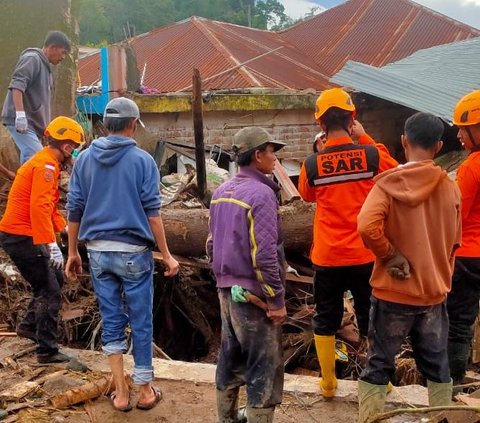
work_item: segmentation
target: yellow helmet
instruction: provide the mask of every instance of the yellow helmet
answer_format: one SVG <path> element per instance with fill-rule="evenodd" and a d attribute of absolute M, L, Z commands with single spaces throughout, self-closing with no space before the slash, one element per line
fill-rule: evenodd
<path fill-rule="evenodd" d="M 316 120 L 320 119 L 330 108 L 335 107 L 351 112 L 355 114 L 356 109 L 349 94 L 340 88 L 332 88 L 322 92 L 316 101 L 315 116 Z"/>
<path fill-rule="evenodd" d="M 453 123 L 458 126 L 466 126 L 475 125 L 480 123 L 480 90 L 476 90 L 468 94 L 461 98 L 455 107 L 453 115 Z"/>
<path fill-rule="evenodd" d="M 65 116 L 59 116 L 50 122 L 45 130 L 44 134 L 56 140 L 61 141 L 67 140 L 72 141 L 77 144 L 82 145 L 85 143 L 85 138 L 84 131 L 82 127 L 79 123 L 72 119 Z"/>

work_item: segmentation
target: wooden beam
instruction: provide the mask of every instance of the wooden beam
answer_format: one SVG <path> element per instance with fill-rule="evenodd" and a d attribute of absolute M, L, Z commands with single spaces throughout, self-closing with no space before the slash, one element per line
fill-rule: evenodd
<path fill-rule="evenodd" d="M 207 187 L 206 178 L 205 152 L 204 145 L 203 122 L 203 111 L 202 88 L 202 83 L 199 70 L 195 68 L 193 72 L 193 77 L 192 108 L 194 132 L 195 146 L 196 169 L 197 185 L 200 199 L 203 201 L 205 199 Z"/>

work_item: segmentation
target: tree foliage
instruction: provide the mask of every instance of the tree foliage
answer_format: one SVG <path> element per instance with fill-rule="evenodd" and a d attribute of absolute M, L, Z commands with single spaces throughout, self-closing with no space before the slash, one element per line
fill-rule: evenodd
<path fill-rule="evenodd" d="M 116 42 L 128 37 L 140 34 L 161 26 L 194 16 L 200 16 L 210 19 L 263 29 L 279 30 L 293 23 L 291 19 L 286 15 L 283 5 L 277 0 L 113 0 L 81 0 L 80 21 L 80 43 L 90 45 L 97 45 L 107 42 Z"/>

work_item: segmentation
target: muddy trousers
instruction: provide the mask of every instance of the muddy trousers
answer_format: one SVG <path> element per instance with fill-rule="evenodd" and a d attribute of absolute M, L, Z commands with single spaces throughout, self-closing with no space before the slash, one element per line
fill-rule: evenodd
<path fill-rule="evenodd" d="M 34 245 L 31 237 L 4 233 L 0 231 L 0 244 L 15 264 L 23 278 L 30 284 L 33 294 L 33 298 L 28 306 L 26 316 L 20 324 L 20 328 L 36 333 L 37 341 L 37 355 L 50 355 L 58 352 L 58 319 L 61 297 L 61 288 L 64 282 L 63 271 L 54 271 L 49 265 L 49 254 L 46 245 Z"/>
<path fill-rule="evenodd" d="M 369 326 L 369 347 L 367 357 L 367 364 L 360 377 L 361 380 L 374 385 L 386 385 L 393 376 L 395 369 L 395 357 L 406 337 L 410 336 L 414 357 L 418 370 L 430 381 L 437 383 L 451 383 L 447 352 L 448 317 L 445 303 L 429 306 L 415 306 L 393 303 L 377 299 L 372 295 Z"/>
<path fill-rule="evenodd" d="M 447 298 L 447 308 L 449 316 L 448 352 L 451 375 L 454 385 L 462 383 L 468 365 L 473 334 L 472 327 L 479 312 L 480 288 L 480 258 L 476 258 L 456 257 L 455 264 L 452 280 L 452 289 Z"/>
<path fill-rule="evenodd" d="M 247 407 L 257 409 L 269 409 L 282 402 L 284 373 L 281 340 L 281 327 L 273 325 L 263 310 L 250 303 L 236 303 L 232 301 L 229 288 L 219 289 L 222 326 L 221 344 L 216 374 L 216 388 L 221 391 L 232 390 L 242 385 L 246 385 L 247 399 Z"/>

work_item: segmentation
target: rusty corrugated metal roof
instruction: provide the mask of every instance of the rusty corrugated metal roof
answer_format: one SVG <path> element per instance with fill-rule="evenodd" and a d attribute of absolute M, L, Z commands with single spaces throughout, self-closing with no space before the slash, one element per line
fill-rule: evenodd
<path fill-rule="evenodd" d="M 298 90 L 310 88 L 321 90 L 329 86 L 328 77 L 320 72 L 316 63 L 283 39 L 276 33 L 243 27 L 196 17 L 163 27 L 145 34 L 132 38 L 130 42 L 136 54 L 138 68 L 141 73 L 146 65 L 144 85 L 162 92 L 174 92 L 182 90 L 188 90 L 192 82 L 193 67 L 198 68 L 204 82 L 203 86 L 204 90 L 225 89 L 237 89 L 257 87 L 268 88 L 277 88 Z M 98 79 L 100 74 L 98 56 L 92 55 L 80 60 L 79 71 L 82 84 L 87 85 Z M 279 47 L 280 49 L 242 66 L 239 65 Z M 233 70 L 213 79 L 205 81 L 210 77 L 233 68 Z"/>
<path fill-rule="evenodd" d="M 419 50 L 473 37 L 480 36 L 480 31 L 411 1 L 407 0 L 350 0 L 345 3 L 325 11 L 280 33 L 282 37 L 304 52 L 315 61 L 324 72 L 331 76 L 340 70 L 347 61 L 351 60 L 375 66 L 381 66 L 401 59 Z"/>
<path fill-rule="evenodd" d="M 196 17 L 162 27 L 145 34 L 132 38 L 130 42 L 136 54 L 139 73 L 146 67 L 144 86 L 164 93 L 190 89 L 193 67 L 198 68 L 204 81 L 203 88 L 207 90 L 223 89 L 276 88 L 297 90 L 312 89 L 319 91 L 332 86 L 328 79 L 341 69 L 349 59 L 375 66 L 381 66 L 401 59 L 419 50 L 480 35 L 480 31 L 417 4 L 409 0 L 350 0 L 279 33 L 264 31 Z M 82 84 L 88 85 L 100 78 L 99 54 L 80 59 L 79 72 Z M 238 65 L 279 47 L 283 48 L 242 66 Z M 210 80 L 206 79 L 228 70 L 230 71 Z"/>

